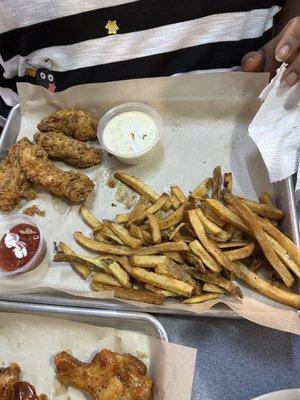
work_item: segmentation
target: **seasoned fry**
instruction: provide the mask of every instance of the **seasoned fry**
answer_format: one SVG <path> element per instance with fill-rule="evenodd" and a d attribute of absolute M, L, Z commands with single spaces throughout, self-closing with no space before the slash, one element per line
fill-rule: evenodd
<path fill-rule="evenodd" d="M 98 252 L 112 254 L 121 256 L 142 255 L 147 255 L 158 254 L 175 251 L 188 251 L 189 247 L 183 242 L 166 242 L 156 245 L 141 248 L 137 249 L 131 249 L 127 247 L 119 245 L 114 245 L 102 243 L 96 241 L 89 238 L 85 236 L 80 232 L 75 232 L 74 237 L 76 241 L 91 250 Z"/>
<path fill-rule="evenodd" d="M 97 272 L 97 273 L 93 275 L 92 280 L 93 283 L 107 284 L 108 285 L 122 287 L 122 286 L 118 280 L 114 277 L 108 274 L 100 272 Z"/>
<path fill-rule="evenodd" d="M 207 294 L 198 295 L 200 296 L 191 297 L 182 301 L 182 303 L 187 304 L 194 304 L 203 302 L 216 299 L 220 297 L 220 294 L 214 293 L 205 293 Z"/>
<path fill-rule="evenodd" d="M 270 207 L 274 207 L 272 202 L 270 194 L 266 192 L 264 192 L 259 198 L 260 203 L 262 203 Z"/>
<path fill-rule="evenodd" d="M 114 177 L 122 182 L 131 189 L 141 195 L 147 196 L 148 195 L 151 202 L 154 203 L 160 198 L 159 194 L 149 186 L 137 178 L 133 176 L 120 171 L 119 171 L 114 174 Z M 171 203 L 167 200 L 163 207 L 164 211 L 168 211 L 171 207 Z"/>
<path fill-rule="evenodd" d="M 80 212 L 83 220 L 89 227 L 94 228 L 101 224 L 102 221 L 98 220 L 86 206 L 87 205 L 83 204 L 80 207 Z"/>
<path fill-rule="evenodd" d="M 159 266 L 155 268 L 155 272 L 161 275 L 164 275 L 172 277 L 172 278 L 177 279 L 190 285 L 194 288 L 194 293 L 197 294 L 201 294 L 202 292 L 201 286 L 197 281 L 193 279 L 189 273 L 185 271 L 185 269 L 180 266 L 179 266 L 174 262 L 170 260 L 170 262 L 166 264 L 159 265 Z"/>
<path fill-rule="evenodd" d="M 249 234 L 250 235 L 252 235 L 252 232 L 236 214 L 231 211 L 221 203 L 220 202 L 215 200 L 216 199 L 206 199 L 205 201 L 218 215 L 221 218 L 225 221 L 228 222 L 236 227 Z"/>
<path fill-rule="evenodd" d="M 107 272 L 106 269 L 105 265 L 103 265 L 103 263 L 102 259 L 89 257 L 86 257 L 75 254 L 70 254 L 58 253 L 54 255 L 53 261 L 58 262 L 80 263 L 80 264 L 84 265 L 90 269 L 97 268 L 102 270 L 103 271 Z"/>
<path fill-rule="evenodd" d="M 179 201 L 181 204 L 185 204 L 187 200 L 186 196 L 185 195 L 179 186 L 171 186 L 171 194 L 175 196 Z"/>
<path fill-rule="evenodd" d="M 230 194 L 232 195 L 228 195 L 224 196 L 224 199 L 226 203 L 234 205 L 234 200 L 237 199 L 241 201 L 246 204 L 248 208 L 260 216 L 270 218 L 268 219 L 280 220 L 284 217 L 284 213 L 280 210 L 274 207 L 267 206 L 267 205 L 243 198 Z"/>
<path fill-rule="evenodd" d="M 153 241 L 156 245 L 157 244 L 162 242 L 162 237 L 160 231 L 159 224 L 156 217 L 152 214 L 151 213 L 147 213 L 147 216 L 150 227 L 151 232 Z"/>
<path fill-rule="evenodd" d="M 145 256 L 133 255 L 131 259 L 133 265 L 138 267 L 145 268 L 154 268 L 158 266 L 159 265 L 163 265 L 168 263 L 168 257 L 159 255 L 158 256 L 152 255 L 154 256 Z"/>
<path fill-rule="evenodd" d="M 231 200 L 234 206 L 235 206 L 249 226 L 251 226 L 254 235 L 267 259 L 272 266 L 279 275 L 287 287 L 291 287 L 296 281 L 286 267 L 279 258 L 275 252 L 266 234 L 263 230 L 261 225 L 253 211 L 241 200 L 235 198 Z"/>
<path fill-rule="evenodd" d="M 123 243 L 133 248 L 134 249 L 140 248 L 143 244 L 143 240 L 137 239 L 135 237 L 131 236 L 127 229 L 122 226 L 117 224 L 113 222 L 109 222 L 109 226 L 117 236 L 121 239 Z"/>
<path fill-rule="evenodd" d="M 233 182 L 232 173 L 230 172 L 224 174 L 224 178 L 223 185 L 226 193 L 231 193 L 232 191 L 233 186 Z"/>
<path fill-rule="evenodd" d="M 124 270 L 131 276 L 133 276 L 132 273 L 133 268 L 130 263 L 129 258 L 127 256 L 123 256 L 118 259 L 118 261 Z"/>
<path fill-rule="evenodd" d="M 117 214 L 116 217 L 116 222 L 121 224 L 129 222 L 128 221 L 130 213 L 123 213 L 121 214 Z"/>
<path fill-rule="evenodd" d="M 111 228 L 108 222 L 106 221 L 105 221 L 93 229 L 93 231 L 95 238 L 99 241 L 106 243 L 116 243 L 124 246 L 124 242 L 119 238 L 119 236 L 114 233 Z"/>
<path fill-rule="evenodd" d="M 127 225 L 128 227 L 130 223 L 134 221 L 141 215 L 145 212 L 148 206 L 149 202 L 149 196 L 147 195 L 143 196 L 141 196 L 136 205 L 130 213 L 127 223 Z"/>
<path fill-rule="evenodd" d="M 171 204 L 173 208 L 173 209 L 177 210 L 180 206 L 181 204 L 179 200 L 176 196 L 171 194 L 170 198 L 169 199 Z"/>
<path fill-rule="evenodd" d="M 209 283 L 205 283 L 202 288 L 203 291 L 207 292 L 223 294 L 226 294 L 226 291 L 218 286 L 214 284 Z"/>
<path fill-rule="evenodd" d="M 81 262 L 71 262 L 71 265 L 74 270 L 85 280 L 90 274 L 91 272 L 91 268 L 87 265 Z M 65 243 L 61 242 L 60 242 L 58 247 L 60 251 L 66 255 L 76 255 L 76 253 L 68 246 Z"/>
<path fill-rule="evenodd" d="M 196 210 L 198 217 L 202 222 L 207 233 L 208 232 L 210 234 L 215 235 L 222 240 L 228 240 L 229 236 L 228 235 L 225 231 L 212 221 L 206 217 L 202 209 L 198 208 Z"/>
<path fill-rule="evenodd" d="M 212 197 L 217 200 L 220 200 L 221 196 L 221 189 L 222 179 L 221 168 L 220 166 L 216 166 L 213 172 L 213 182 L 212 193 Z"/>
<path fill-rule="evenodd" d="M 231 260 L 238 260 L 246 258 L 250 256 L 253 252 L 255 248 L 255 244 L 253 242 L 251 243 L 238 249 L 226 251 L 223 253 Z"/>
<path fill-rule="evenodd" d="M 172 232 L 169 237 L 169 240 L 172 240 L 180 231 L 185 225 L 186 227 L 186 223 L 180 223 Z"/>
<path fill-rule="evenodd" d="M 145 290 L 135 289 L 130 289 L 111 286 L 92 282 L 91 285 L 92 290 L 97 291 L 114 291 L 114 297 L 120 299 L 136 301 L 157 305 L 161 305 L 164 301 L 166 297 L 161 294 L 155 293 Z"/>
<path fill-rule="evenodd" d="M 242 298 L 243 296 L 240 288 L 232 283 L 232 282 L 226 279 L 221 275 L 210 272 L 200 273 L 202 272 L 193 272 L 192 275 L 194 278 L 205 282 L 214 284 L 223 288 L 229 293 L 230 293 L 235 296 L 241 297 Z"/>
<path fill-rule="evenodd" d="M 239 261 L 235 261 L 240 271 L 240 274 L 243 280 L 250 286 L 263 294 L 268 297 L 283 304 L 293 307 L 299 310 L 300 308 L 300 295 L 280 288 L 271 284 L 261 277 L 254 272 L 247 268 L 244 264 Z"/>
<path fill-rule="evenodd" d="M 129 226 L 129 233 L 134 237 L 141 240 L 141 241 L 145 242 L 145 238 L 144 235 L 143 230 L 142 228 L 138 226 L 133 223 Z M 150 234 L 150 238 L 151 240 L 151 236 Z"/>
<path fill-rule="evenodd" d="M 178 252 L 174 251 L 167 251 L 169 252 L 164 252 L 165 256 L 166 256 L 172 260 L 180 264 L 184 263 L 184 259 L 182 255 Z"/>
<path fill-rule="evenodd" d="M 196 256 L 191 250 L 191 252 L 187 252 L 184 254 L 185 260 L 186 262 L 196 268 L 200 271 L 205 272 L 206 270 L 202 261 L 200 257 Z"/>
<path fill-rule="evenodd" d="M 242 241 L 238 242 L 230 241 L 232 242 L 221 243 L 217 243 L 218 247 L 222 249 L 235 248 L 243 247 L 249 244 L 249 243 Z"/>
<path fill-rule="evenodd" d="M 191 210 L 188 212 L 190 221 L 197 236 L 199 240 L 205 248 L 215 259 L 218 263 L 231 272 L 232 272 L 237 276 L 239 276 L 239 271 L 234 263 L 226 257 L 218 247 L 206 236 L 204 228 L 200 220 L 199 219 L 195 210 Z"/>
<path fill-rule="evenodd" d="M 213 184 L 213 179 L 211 178 L 207 178 L 191 193 L 191 196 L 195 199 L 199 200 L 203 198 L 207 197 L 209 191 Z"/>
<path fill-rule="evenodd" d="M 185 205 L 181 205 L 179 208 L 159 221 L 159 227 L 161 230 L 165 230 L 181 222 L 183 218 L 185 210 Z"/>
<path fill-rule="evenodd" d="M 225 227 L 226 223 L 226 221 L 220 218 L 220 217 L 209 205 L 205 200 L 206 200 L 206 198 L 202 200 L 202 204 L 204 212 L 207 218 L 208 218 L 220 227 L 223 228 Z"/>
<path fill-rule="evenodd" d="M 154 293 L 156 293 L 161 294 L 167 298 L 170 297 L 179 297 L 179 295 L 170 291 L 158 288 L 150 284 L 145 284 L 145 289 L 146 289 Z"/>
<path fill-rule="evenodd" d="M 133 271 L 134 276 L 141 281 L 155 286 L 160 288 L 165 289 L 183 296 L 188 297 L 192 295 L 194 289 L 192 286 L 181 281 L 173 278 L 164 276 L 156 273 L 146 271 L 146 270 L 141 268 L 135 267 Z"/>
<path fill-rule="evenodd" d="M 215 260 L 206 250 L 198 240 L 195 240 L 189 244 L 189 246 L 195 255 L 199 257 L 203 263 L 204 264 L 211 270 L 214 272 L 219 272 L 223 269 L 222 268 Z"/>
<path fill-rule="evenodd" d="M 107 268 L 114 277 L 120 282 L 121 286 L 125 287 L 126 288 L 132 288 L 132 285 L 130 281 L 130 275 L 120 266 L 118 262 L 114 261 L 112 262 L 107 264 Z"/>

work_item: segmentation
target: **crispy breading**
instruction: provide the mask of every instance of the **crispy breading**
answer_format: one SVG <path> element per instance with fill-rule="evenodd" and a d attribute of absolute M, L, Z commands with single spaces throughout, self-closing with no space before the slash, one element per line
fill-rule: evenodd
<path fill-rule="evenodd" d="M 55 356 L 54 361 L 56 368 L 57 378 L 62 385 L 66 386 L 70 386 L 80 390 L 88 394 L 92 400 L 152 400 L 153 383 L 151 379 L 146 375 L 147 369 L 144 363 L 136 357 L 129 354 L 120 354 L 104 349 L 96 354 L 90 363 L 81 362 L 64 351 Z"/>
<path fill-rule="evenodd" d="M 73 166 L 83 168 L 89 167 L 101 163 L 102 159 L 102 151 L 98 148 L 93 148 L 88 146 L 80 141 L 67 136 L 62 133 L 58 132 L 45 132 L 43 133 L 39 132 L 34 135 L 34 138 L 37 144 L 41 146 L 47 153 L 51 157 L 61 159 L 65 162 Z"/>
<path fill-rule="evenodd" d="M 71 109 L 63 109 L 49 115 L 41 120 L 37 127 L 42 132 L 49 132 L 54 131 L 63 133 L 67 136 L 72 137 L 76 139 L 81 141 L 85 141 L 92 140 L 97 138 L 97 133 L 98 121 L 95 116 L 88 112 L 87 111 Z"/>
<path fill-rule="evenodd" d="M 59 196 L 65 197 L 71 201 L 76 203 L 85 201 L 93 189 L 94 185 L 90 178 L 83 174 L 70 171 L 63 171 L 55 166 L 52 162 L 48 160 L 47 154 L 43 148 L 30 142 L 27 138 L 23 138 L 12 147 L 10 151 L 16 153 L 21 167 L 30 181 L 43 187 L 47 190 Z"/>
<path fill-rule="evenodd" d="M 36 193 L 32 188 L 31 184 L 28 180 L 25 173 L 22 170 L 18 161 L 17 157 L 13 154 L 9 155 L 0 164 L 0 211 L 10 211 L 23 199 L 31 200 L 36 198 Z"/>

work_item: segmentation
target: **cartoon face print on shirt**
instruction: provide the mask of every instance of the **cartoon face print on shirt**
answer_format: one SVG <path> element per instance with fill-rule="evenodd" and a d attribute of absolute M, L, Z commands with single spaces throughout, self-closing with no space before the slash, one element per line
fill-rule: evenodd
<path fill-rule="evenodd" d="M 37 84 L 42 86 L 46 88 L 51 92 L 55 92 L 57 86 L 56 85 L 55 75 L 53 71 L 53 61 L 49 59 L 44 60 L 45 64 L 50 64 L 50 69 L 45 67 L 38 67 L 34 65 L 27 59 L 26 62 L 30 67 L 31 68 L 27 68 L 25 74 L 34 77 Z"/>

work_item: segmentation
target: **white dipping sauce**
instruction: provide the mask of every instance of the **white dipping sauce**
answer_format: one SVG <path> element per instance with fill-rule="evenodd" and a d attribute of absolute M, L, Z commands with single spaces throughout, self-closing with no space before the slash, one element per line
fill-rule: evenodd
<path fill-rule="evenodd" d="M 140 153 L 148 149 L 156 141 L 158 134 L 156 125 L 154 119 L 146 113 L 138 111 L 129 111 L 119 114 L 111 119 L 104 128 L 102 140 L 105 147 L 114 153 L 126 155 Z"/>

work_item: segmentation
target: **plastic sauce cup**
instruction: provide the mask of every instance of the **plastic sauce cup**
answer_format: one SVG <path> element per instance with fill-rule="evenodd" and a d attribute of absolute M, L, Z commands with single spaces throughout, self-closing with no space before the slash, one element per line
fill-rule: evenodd
<path fill-rule="evenodd" d="M 100 121 L 97 134 L 99 142 L 104 150 L 113 155 L 120 161 L 125 164 L 134 165 L 138 164 L 147 160 L 154 154 L 161 136 L 162 126 L 162 121 L 160 115 L 153 108 L 146 104 L 140 103 L 125 103 L 112 109 L 105 114 Z"/>
<path fill-rule="evenodd" d="M 0 275 L 8 276 L 26 272 L 31 270 L 39 266 L 43 259 L 46 253 L 47 247 L 46 241 L 40 228 L 36 221 L 32 218 L 28 216 L 21 214 L 12 215 L 6 216 L 0 219 L 0 240 L 13 228 L 21 224 L 31 225 L 38 230 L 39 234 L 39 243 L 35 252 L 33 256 L 28 260 L 26 264 L 21 267 L 9 271 L 2 269 L 0 263 Z M 1 254 L 1 247 L 0 252 Z"/>

